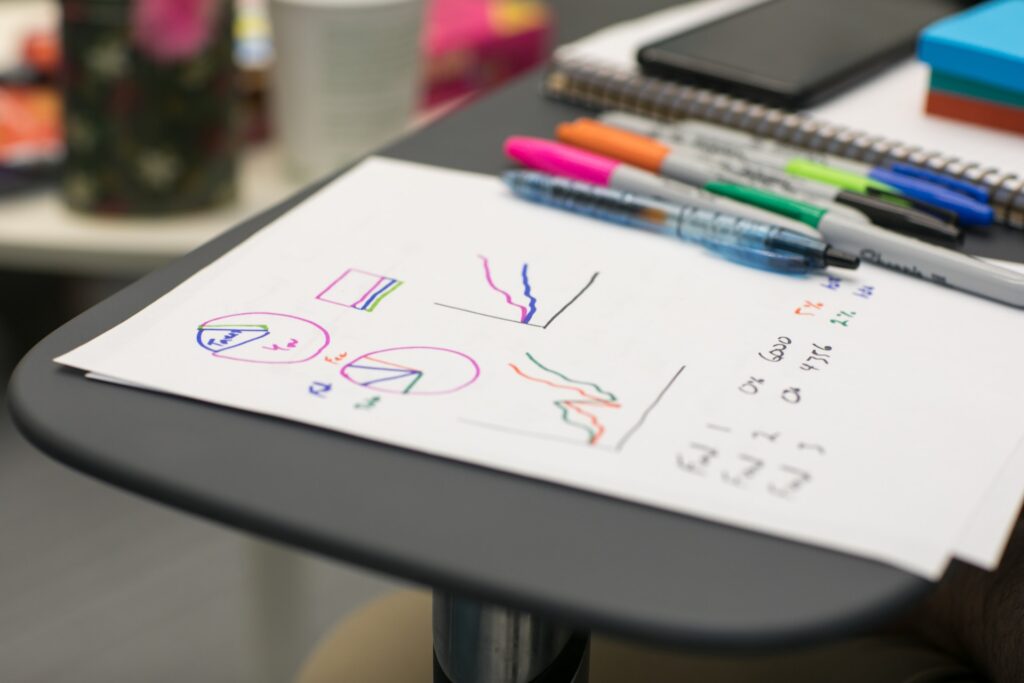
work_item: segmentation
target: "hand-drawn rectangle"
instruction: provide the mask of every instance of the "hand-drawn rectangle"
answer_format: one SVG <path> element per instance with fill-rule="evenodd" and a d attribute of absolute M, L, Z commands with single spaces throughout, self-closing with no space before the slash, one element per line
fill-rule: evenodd
<path fill-rule="evenodd" d="M 383 299 L 404 283 L 394 278 L 357 269 L 351 268 L 343 273 L 314 298 L 325 302 L 369 312 L 373 311 Z"/>

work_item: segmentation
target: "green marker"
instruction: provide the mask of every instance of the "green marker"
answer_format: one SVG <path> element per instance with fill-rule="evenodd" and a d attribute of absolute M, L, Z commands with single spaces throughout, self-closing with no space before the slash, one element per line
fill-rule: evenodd
<path fill-rule="evenodd" d="M 767 191 L 740 185 L 715 182 L 705 186 L 708 191 L 783 215 L 818 229 L 828 242 L 839 249 L 857 254 L 863 261 L 885 267 L 902 273 L 1024 308 L 1024 276 L 954 250 L 936 246 L 836 214 L 807 203 L 795 200 Z"/>
<path fill-rule="evenodd" d="M 787 173 L 861 194 L 869 194 L 869 190 L 873 189 L 892 194 L 900 194 L 898 189 L 885 183 L 874 180 L 864 175 L 838 169 L 801 158 L 793 158 L 786 163 L 784 169 Z"/>

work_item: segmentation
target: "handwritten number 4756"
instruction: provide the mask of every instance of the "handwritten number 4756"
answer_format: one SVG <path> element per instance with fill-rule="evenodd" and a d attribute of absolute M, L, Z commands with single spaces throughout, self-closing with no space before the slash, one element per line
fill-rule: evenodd
<path fill-rule="evenodd" d="M 810 355 L 800 367 L 804 371 L 815 371 L 820 369 L 820 366 L 814 365 L 815 361 L 824 365 L 829 365 L 831 356 L 828 352 L 832 351 L 833 347 L 826 345 L 819 345 L 815 343 Z"/>

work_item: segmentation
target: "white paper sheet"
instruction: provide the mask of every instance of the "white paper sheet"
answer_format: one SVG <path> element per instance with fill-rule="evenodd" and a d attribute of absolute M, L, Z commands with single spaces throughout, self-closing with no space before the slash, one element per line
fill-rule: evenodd
<path fill-rule="evenodd" d="M 823 275 L 800 278 L 751 270 L 717 259 L 696 247 L 516 200 L 496 178 L 375 157 L 359 166 L 129 320 L 57 361 L 164 392 L 274 415 L 879 559 L 931 578 L 940 575 L 958 538 L 1021 436 L 1018 407 L 1024 395 L 1024 357 L 1002 346 L 1024 334 L 1021 311 L 868 266 L 835 280 Z"/>
<path fill-rule="evenodd" d="M 924 110 L 930 71 L 926 65 L 912 58 L 893 66 L 877 76 L 806 112 L 825 121 L 946 153 L 1008 171 L 1024 172 L 1024 141 L 1012 134 L 928 114 Z M 637 72 L 636 54 L 643 45 L 759 4 L 765 0 L 696 0 L 631 20 L 616 24 L 559 48 L 556 56 L 600 63 L 629 72 Z M 1006 463 L 1006 473 L 980 504 L 976 522 L 968 526 L 958 544 L 957 557 L 985 568 L 992 568 L 998 563 L 1024 494 L 1024 454 L 1023 450 Z"/>

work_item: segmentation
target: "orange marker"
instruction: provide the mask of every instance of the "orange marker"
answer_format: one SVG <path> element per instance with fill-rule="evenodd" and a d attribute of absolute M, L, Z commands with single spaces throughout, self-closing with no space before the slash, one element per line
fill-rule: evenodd
<path fill-rule="evenodd" d="M 651 138 L 609 126 L 590 118 L 580 118 L 575 121 L 558 125 L 556 129 L 556 138 L 563 142 L 620 160 L 629 164 L 657 173 L 661 173 L 663 164 L 672 152 L 671 148 Z"/>
<path fill-rule="evenodd" d="M 697 187 L 703 187 L 712 182 L 740 182 L 744 179 L 741 175 L 722 170 L 709 163 L 685 157 L 678 150 L 652 138 L 610 126 L 592 119 L 582 118 L 570 123 L 560 124 L 556 129 L 556 136 L 561 141 L 679 181 Z"/>

